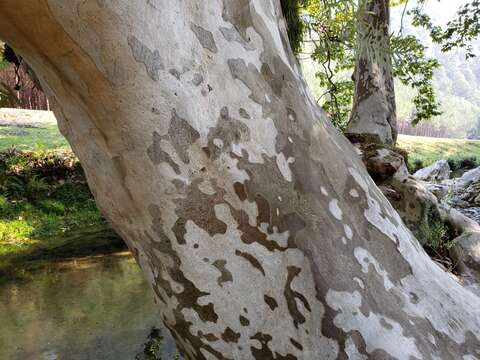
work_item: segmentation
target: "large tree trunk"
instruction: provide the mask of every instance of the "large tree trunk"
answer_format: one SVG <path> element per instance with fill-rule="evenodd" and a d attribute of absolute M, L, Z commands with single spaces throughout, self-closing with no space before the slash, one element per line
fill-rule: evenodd
<path fill-rule="evenodd" d="M 4 0 L 0 2 L 0 37 L 12 45 L 36 71 L 54 103 L 61 128 L 82 162 L 99 207 L 133 251 L 156 295 L 165 321 L 186 359 L 473 359 L 480 356 L 480 299 L 431 261 L 370 178 L 349 143 L 333 129 L 311 97 L 288 45 L 278 0 L 220 0 L 198 1 L 158 0 Z"/>
<path fill-rule="evenodd" d="M 370 139 L 374 136 L 378 142 L 391 145 L 395 143 L 397 138 L 397 129 L 395 95 L 390 48 L 390 34 L 389 30 L 390 20 L 389 0 L 361 0 L 359 9 L 360 19 L 357 25 L 358 29 L 356 63 L 354 75 L 355 88 L 353 106 L 349 123 L 347 127 L 347 134 L 355 138 L 366 137 Z"/>

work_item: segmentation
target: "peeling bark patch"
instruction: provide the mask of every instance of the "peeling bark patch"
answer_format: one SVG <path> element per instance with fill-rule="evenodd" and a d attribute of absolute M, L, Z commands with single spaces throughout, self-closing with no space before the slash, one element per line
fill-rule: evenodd
<path fill-rule="evenodd" d="M 242 45 L 242 47 L 246 50 L 255 50 L 255 49 L 250 43 L 246 41 L 238 31 L 234 28 L 231 28 L 221 27 L 219 28 L 224 38 L 229 42 L 236 42 Z"/>
<path fill-rule="evenodd" d="M 134 57 L 137 62 L 143 63 L 146 69 L 148 75 L 152 80 L 157 81 L 159 80 L 159 71 L 163 69 L 163 66 L 161 62 L 160 55 L 158 50 L 152 51 L 137 38 L 134 36 L 130 36 L 128 39 L 128 43 L 132 51 Z"/>
<path fill-rule="evenodd" d="M 274 298 L 267 295 L 264 295 L 264 300 L 265 302 L 269 307 L 273 312 L 278 306 L 278 304 L 277 302 Z"/>
<path fill-rule="evenodd" d="M 212 52 L 213 53 L 217 53 L 218 51 L 213 35 L 211 32 L 193 23 L 190 24 L 190 29 L 193 31 L 196 36 L 202 47 Z"/>
<path fill-rule="evenodd" d="M 258 333 L 250 338 L 259 342 L 262 348 L 251 347 L 252 356 L 257 360 L 275 359 L 280 360 L 297 360 L 297 357 L 291 354 L 286 354 L 288 355 L 283 356 L 275 352 L 275 353 L 269 348 L 269 344 L 272 340 L 272 335 L 262 333 Z"/>
<path fill-rule="evenodd" d="M 173 303 L 177 304 L 173 310 L 172 315 L 174 319 L 173 323 L 165 323 L 177 340 L 181 339 L 189 343 L 198 350 L 203 349 L 214 355 L 218 359 L 226 359 L 224 356 L 202 340 L 201 334 L 195 334 L 191 333 L 191 327 L 192 323 L 186 320 L 182 311 L 184 309 L 191 309 L 197 313 L 199 319 L 203 322 L 208 322 L 217 323 L 219 317 L 215 312 L 214 305 L 211 303 L 204 305 L 199 304 L 199 299 L 210 294 L 198 289 L 192 281 L 187 278 L 181 269 L 181 261 L 176 252 L 173 248 L 170 240 L 163 230 L 163 222 L 159 205 L 152 204 L 147 207 L 153 222 L 151 226 L 153 232 L 157 235 L 157 239 L 151 241 L 153 250 L 160 252 L 169 260 L 164 263 L 160 264 L 158 257 L 153 255 L 151 249 L 146 249 L 146 258 L 153 263 L 150 265 L 160 271 L 155 277 L 155 286 L 153 288 L 158 298 L 166 304 L 172 304 L 173 301 L 165 302 L 163 294 L 170 298 L 177 298 Z M 172 284 L 181 284 L 181 291 L 173 291 Z M 215 336 L 206 335 L 206 338 L 213 340 Z M 144 234 L 149 237 L 148 233 Z M 171 281 L 166 279 L 171 278 Z"/>
<path fill-rule="evenodd" d="M 235 182 L 234 184 L 234 188 L 235 192 L 240 200 L 244 202 L 247 198 L 246 190 L 244 185 L 243 184 L 239 182 Z"/>
<path fill-rule="evenodd" d="M 172 229 L 173 230 L 179 244 L 185 244 L 186 224 L 188 220 L 192 221 L 198 226 L 208 232 L 210 236 L 214 236 L 216 234 L 225 234 L 227 230 L 227 225 L 222 221 L 217 218 L 214 209 L 215 205 L 223 202 L 223 191 L 219 190 L 216 194 L 212 195 L 205 194 L 198 189 L 198 185 L 202 180 L 197 178 L 188 188 L 185 194 L 185 198 L 178 201 L 178 206 L 176 212 L 179 218 Z"/>
<path fill-rule="evenodd" d="M 188 157 L 187 150 L 194 142 L 200 138 L 200 134 L 184 119 L 179 116 L 178 115 L 175 109 L 172 109 L 172 115 L 171 120 L 168 132 L 168 138 L 180 158 L 186 165 L 190 162 Z"/>
<path fill-rule="evenodd" d="M 161 149 L 161 144 L 162 136 L 155 131 L 153 134 L 153 142 L 151 146 L 147 150 L 148 157 L 149 157 L 153 164 L 158 165 L 165 162 L 169 164 L 175 172 L 175 173 L 180 174 L 180 169 L 178 165 L 173 161 L 170 155 Z"/>
<path fill-rule="evenodd" d="M 287 268 L 288 276 L 284 291 L 284 296 L 285 296 L 290 314 L 293 319 L 294 325 L 298 330 L 298 325 L 305 323 L 306 319 L 304 315 L 299 311 L 296 301 L 298 299 L 308 311 L 311 311 L 310 306 L 306 298 L 301 294 L 293 290 L 291 287 L 293 280 L 300 274 L 301 270 L 300 268 L 294 266 L 290 266 Z"/>
<path fill-rule="evenodd" d="M 178 80 L 182 79 L 181 78 L 181 74 L 177 69 L 173 68 L 169 70 L 169 73 L 173 76 Z"/>
<path fill-rule="evenodd" d="M 250 323 L 249 319 L 248 319 L 242 315 L 239 316 L 239 321 L 241 325 L 245 327 L 250 325 Z"/>
<path fill-rule="evenodd" d="M 252 118 L 251 117 L 248 113 L 244 108 L 240 108 L 239 111 L 239 115 L 243 118 L 248 120 Z"/>
<path fill-rule="evenodd" d="M 208 142 L 210 151 L 216 158 L 223 152 L 234 152 L 238 155 L 242 155 L 236 147 L 236 144 L 249 142 L 251 137 L 249 128 L 241 121 L 231 118 L 227 107 L 223 107 L 220 112 L 220 117 L 217 126 L 208 133 Z"/>
<path fill-rule="evenodd" d="M 221 274 L 221 276 L 217 279 L 217 283 L 220 287 L 224 287 L 223 286 L 222 284 L 228 282 L 232 282 L 233 278 L 231 273 L 226 267 L 226 263 L 228 263 L 224 260 L 217 260 L 211 264 L 217 268 L 217 269 Z"/>
<path fill-rule="evenodd" d="M 223 0 L 223 9 L 222 16 L 225 21 L 233 24 L 235 28 L 246 42 L 248 41 L 247 30 L 250 27 L 254 27 L 252 16 L 250 9 L 250 0 L 239 0 L 235 1 Z"/>
<path fill-rule="evenodd" d="M 291 344 L 301 351 L 303 351 L 303 346 L 298 342 L 292 338 L 290 338 L 290 342 L 293 343 Z"/>
<path fill-rule="evenodd" d="M 238 256 L 243 258 L 248 261 L 251 265 L 257 269 L 265 276 L 265 272 L 262 266 L 258 260 L 252 255 L 248 253 L 237 250 L 236 249 L 235 254 Z"/>
<path fill-rule="evenodd" d="M 239 338 L 241 337 L 240 333 L 237 333 L 233 331 L 230 327 L 227 327 L 221 336 L 224 341 L 228 343 L 238 343 Z"/>
<path fill-rule="evenodd" d="M 192 80 L 192 84 L 195 86 L 199 86 L 204 80 L 203 76 L 199 73 L 195 73 Z"/>

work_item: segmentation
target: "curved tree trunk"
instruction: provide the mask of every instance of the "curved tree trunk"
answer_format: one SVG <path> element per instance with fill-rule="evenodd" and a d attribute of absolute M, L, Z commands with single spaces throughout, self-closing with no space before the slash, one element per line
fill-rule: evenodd
<path fill-rule="evenodd" d="M 361 0 L 359 13 L 362 14 L 357 25 L 358 29 L 356 63 L 354 75 L 355 88 L 352 112 L 347 129 L 348 136 L 353 138 L 366 137 L 370 139 L 374 136 L 376 141 L 390 145 L 395 143 L 397 138 L 397 128 L 395 94 L 390 47 L 390 9 L 389 0 Z"/>
<path fill-rule="evenodd" d="M 99 207 L 133 251 L 156 295 L 166 324 L 186 359 L 472 359 L 480 357 L 480 299 L 432 262 L 369 177 L 349 142 L 335 131 L 311 97 L 288 45 L 278 0 L 213 0 L 209 1 L 141 0 L 4 0 L 0 2 L 0 37 L 13 46 L 35 70 L 53 102 L 62 130 L 82 162 Z"/>

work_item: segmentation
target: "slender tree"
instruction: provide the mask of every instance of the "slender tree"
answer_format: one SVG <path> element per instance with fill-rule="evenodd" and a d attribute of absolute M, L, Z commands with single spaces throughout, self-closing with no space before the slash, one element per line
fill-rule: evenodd
<path fill-rule="evenodd" d="M 346 132 L 348 136 L 373 136 L 382 143 L 389 144 L 395 144 L 397 137 L 397 125 L 395 96 L 390 41 L 390 9 L 389 0 L 365 0 L 359 11 L 361 15 L 357 27 L 357 48 L 354 78 L 355 86 L 353 106 Z"/>
<path fill-rule="evenodd" d="M 192 2 L 172 0 L 77 1 L 51 0 L 5 0 L 0 3 L 0 36 L 31 64 L 55 106 L 60 127 L 81 160 L 98 205 L 120 235 L 126 240 L 154 291 L 163 317 L 185 359 L 472 359 L 480 357 L 480 299 L 470 289 L 432 262 L 372 181 L 348 141 L 332 127 L 308 91 L 289 46 L 278 0 L 217 0 Z"/>

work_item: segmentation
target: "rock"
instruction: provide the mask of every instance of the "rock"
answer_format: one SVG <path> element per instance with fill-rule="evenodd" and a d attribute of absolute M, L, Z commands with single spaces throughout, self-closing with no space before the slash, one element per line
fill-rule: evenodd
<path fill-rule="evenodd" d="M 369 173 L 376 183 L 379 184 L 384 181 L 389 179 L 394 176 L 399 180 L 407 179 L 408 175 L 408 170 L 402 155 L 390 149 L 375 143 L 356 143 L 354 144 L 358 151 Z"/>
<path fill-rule="evenodd" d="M 475 169 L 474 169 L 467 172 L 460 178 L 455 181 L 452 186 L 450 191 L 452 195 L 448 202 L 451 205 L 457 208 L 463 208 L 480 207 L 480 167 Z"/>
<path fill-rule="evenodd" d="M 473 207 L 469 208 L 462 208 L 458 209 L 461 213 L 480 224 L 480 207 Z"/>
<path fill-rule="evenodd" d="M 458 187 L 465 187 L 473 183 L 477 183 L 480 182 L 480 167 L 473 169 L 466 172 L 458 179 L 455 182 L 455 186 Z"/>
<path fill-rule="evenodd" d="M 439 201 L 441 201 L 449 194 L 451 186 L 451 184 L 447 183 L 426 183 L 424 184 L 428 191 L 429 191 L 435 195 Z"/>
<path fill-rule="evenodd" d="M 438 182 L 449 179 L 451 172 L 450 166 L 446 160 L 439 160 L 430 166 L 417 171 L 413 176 L 417 179 L 425 181 L 429 181 Z"/>

